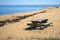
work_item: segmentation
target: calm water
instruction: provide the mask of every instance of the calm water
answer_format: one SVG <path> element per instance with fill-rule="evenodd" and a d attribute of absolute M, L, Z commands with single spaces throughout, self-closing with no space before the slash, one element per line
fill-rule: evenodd
<path fill-rule="evenodd" d="M 9 14 L 20 12 L 28 12 L 38 10 L 44 9 L 46 7 L 53 7 L 58 5 L 0 5 L 0 15 Z"/>

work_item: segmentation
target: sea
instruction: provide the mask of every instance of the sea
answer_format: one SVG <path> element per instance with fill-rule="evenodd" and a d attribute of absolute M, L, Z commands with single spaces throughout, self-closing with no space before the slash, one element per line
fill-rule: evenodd
<path fill-rule="evenodd" d="M 47 7 L 51 7 L 60 6 L 60 5 L 0 5 L 0 15 L 11 14 L 23 12 L 30 12 L 38 10 L 41 10 Z"/>

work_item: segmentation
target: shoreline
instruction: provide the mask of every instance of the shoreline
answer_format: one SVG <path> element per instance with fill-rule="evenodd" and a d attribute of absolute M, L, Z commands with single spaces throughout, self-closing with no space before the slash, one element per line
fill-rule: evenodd
<path fill-rule="evenodd" d="M 39 10 L 32 11 L 28 12 L 19 12 L 13 13 L 9 14 L 11 13 L 7 14 L 9 13 L 5 14 L 0 15 L 0 16 L 7 15 L 11 15 L 15 14 L 24 13 L 36 12 L 43 10 L 47 8 L 51 8 L 58 7 L 60 6 L 56 6 L 52 7 L 44 7 L 43 9 Z"/>

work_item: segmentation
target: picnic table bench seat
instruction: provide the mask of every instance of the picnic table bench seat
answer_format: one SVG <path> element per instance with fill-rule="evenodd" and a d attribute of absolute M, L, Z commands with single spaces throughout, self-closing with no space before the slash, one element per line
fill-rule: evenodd
<path fill-rule="evenodd" d="M 27 23 L 28 26 L 32 25 L 32 23 Z"/>
<path fill-rule="evenodd" d="M 46 23 L 42 23 L 39 25 L 44 26 L 50 26 L 48 25 L 52 24 L 52 22 L 48 22 Z"/>

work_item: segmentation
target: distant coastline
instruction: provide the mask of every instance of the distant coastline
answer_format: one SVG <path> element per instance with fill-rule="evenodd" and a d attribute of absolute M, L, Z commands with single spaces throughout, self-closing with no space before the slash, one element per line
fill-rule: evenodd
<path fill-rule="evenodd" d="M 41 10 L 45 8 L 46 7 L 55 7 L 60 6 L 60 5 L 0 5 L 0 15 L 11 14 L 23 12 L 30 12 L 38 10 Z"/>

